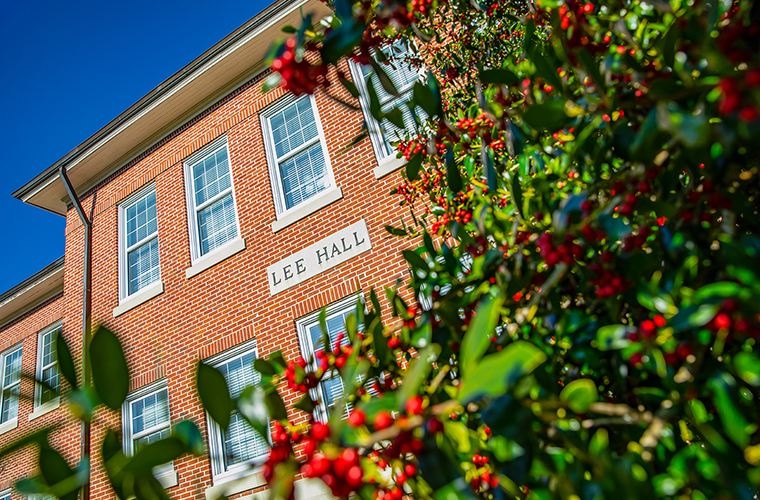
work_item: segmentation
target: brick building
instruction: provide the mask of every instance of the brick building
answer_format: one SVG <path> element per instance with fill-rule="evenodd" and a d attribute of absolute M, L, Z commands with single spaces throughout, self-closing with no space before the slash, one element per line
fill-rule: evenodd
<path fill-rule="evenodd" d="M 234 414 L 229 431 L 223 433 L 203 412 L 194 387 L 195 365 L 202 359 L 226 373 L 232 393 L 257 379 L 251 361 L 279 349 L 289 358 L 313 353 L 317 312 L 327 305 L 329 333 L 336 335 L 359 294 L 391 284 L 407 275 L 397 239 L 389 239 L 383 226 L 406 213 L 389 194 L 401 165 L 387 144 L 389 137 L 372 122 L 372 137 L 345 153 L 342 149 L 361 129 L 364 113 L 346 108 L 322 93 L 298 97 L 276 90 L 264 93 L 261 86 L 269 73 L 263 59 L 284 25 L 300 25 L 300 9 L 318 18 L 329 12 L 319 0 L 277 1 L 184 68 L 12 195 L 23 201 L 66 217 L 65 256 L 0 297 L 0 367 L 4 390 L 0 418 L 0 447 L 43 426 L 55 425 L 52 441 L 72 466 L 80 460 L 80 429 L 56 395 L 35 385 L 34 377 L 62 387 L 62 399 L 67 396 L 51 350 L 53 334 L 60 329 L 75 354 L 81 350 L 85 229 L 58 173 L 64 168 L 92 225 L 92 323 L 107 325 L 122 341 L 131 371 L 131 393 L 121 413 L 99 409 L 92 430 L 92 449 L 98 450 L 106 427 L 121 430 L 125 451 L 166 433 L 172 423 L 189 417 L 198 424 L 207 442 L 211 457 L 184 457 L 154 472 L 173 498 L 212 499 L 222 493 L 241 499 L 264 488 L 260 468 L 268 446 Z M 10 486 L 18 479 L 35 475 L 36 451 L 27 448 L 0 462 L 0 499 L 20 497 Z M 384 107 L 405 98 L 418 73 L 401 65 L 391 72 L 403 96 L 382 98 Z M 114 498 L 95 451 L 91 485 L 91 498 Z M 325 406 L 331 406 L 340 389 L 338 378 L 319 387 Z M 318 484 L 299 482 L 297 492 L 303 499 L 324 494 Z M 292 419 L 305 420 L 308 416 L 292 407 L 298 395 L 281 390 Z M 367 72 L 343 62 L 361 88 Z M 341 99 L 353 101 L 349 93 L 333 88 Z"/>

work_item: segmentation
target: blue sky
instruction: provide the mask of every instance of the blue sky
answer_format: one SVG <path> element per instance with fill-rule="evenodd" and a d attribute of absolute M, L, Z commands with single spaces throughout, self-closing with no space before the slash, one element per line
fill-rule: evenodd
<path fill-rule="evenodd" d="M 8 0 L 0 10 L 0 142 L 3 154 L 0 205 L 4 229 L 0 234 L 0 293 L 6 291 L 64 254 L 64 218 L 25 204 L 10 196 L 12 192 L 58 160 L 155 87 L 271 3 L 267 0 L 225 0 L 218 2 L 187 0 L 180 2 L 133 0 L 129 2 L 98 2 L 83 0 L 73 2 Z"/>

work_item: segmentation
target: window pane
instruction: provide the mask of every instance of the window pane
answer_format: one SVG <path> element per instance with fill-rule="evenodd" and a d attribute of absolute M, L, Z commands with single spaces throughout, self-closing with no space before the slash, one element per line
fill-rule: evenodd
<path fill-rule="evenodd" d="M 168 388 L 152 394 L 151 394 L 132 403 L 132 433 L 137 434 L 151 428 L 169 423 L 168 392 Z"/>
<path fill-rule="evenodd" d="M 275 153 L 278 159 L 297 148 L 316 138 L 318 134 L 315 117 L 309 97 L 303 97 L 269 118 L 269 123 L 272 131 Z"/>
<path fill-rule="evenodd" d="M 130 295 L 158 280 L 160 276 L 158 246 L 158 239 L 154 238 L 149 242 L 133 250 L 128 253 L 128 262 L 127 266 L 128 278 L 128 289 L 127 294 Z"/>
<path fill-rule="evenodd" d="M 323 150 L 319 142 L 284 162 L 280 166 L 283 189 L 285 196 L 286 208 L 290 208 L 313 196 L 329 187 L 329 181 L 327 177 L 326 166 Z"/>
<path fill-rule="evenodd" d="M 220 193 L 231 187 L 231 180 L 228 157 L 226 145 L 192 166 L 192 172 L 194 183 L 196 205 L 200 205 L 208 200 L 212 199 Z"/>
<path fill-rule="evenodd" d="M 168 427 L 150 434 L 144 436 L 138 439 L 134 440 L 133 450 L 135 454 L 144 446 L 148 444 L 152 443 L 164 438 L 168 437 L 170 433 L 170 429 Z"/>
<path fill-rule="evenodd" d="M 59 383 L 59 373 L 57 363 L 41 371 L 41 380 L 44 384 L 41 389 L 40 398 L 40 405 L 44 404 L 58 397 Z"/>
<path fill-rule="evenodd" d="M 235 219 L 234 208 L 232 194 L 229 194 L 205 208 L 198 213 L 198 219 L 201 253 L 203 255 L 223 245 L 237 236 L 237 227 Z"/>
<path fill-rule="evenodd" d="M 55 336 L 60 330 L 53 330 L 42 335 L 40 348 L 41 350 L 41 364 L 43 368 L 56 362 L 55 356 L 54 345 Z"/>
<path fill-rule="evenodd" d="M 127 247 L 131 247 L 156 232 L 157 226 L 156 193 L 152 192 L 144 198 L 126 208 Z"/>
<path fill-rule="evenodd" d="M 234 465 L 267 456 L 269 447 L 268 442 L 264 439 L 236 412 L 231 417 L 230 425 L 227 431 L 221 431 L 224 453 L 224 466 L 225 470 Z M 225 377 L 232 397 L 238 397 L 244 388 L 259 383 L 261 375 L 253 369 L 254 353 L 250 352 L 229 361 L 217 367 Z"/>

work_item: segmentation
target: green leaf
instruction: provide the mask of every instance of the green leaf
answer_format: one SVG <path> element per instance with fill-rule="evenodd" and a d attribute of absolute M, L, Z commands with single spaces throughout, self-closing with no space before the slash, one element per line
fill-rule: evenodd
<path fill-rule="evenodd" d="M 392 235 L 397 236 L 408 236 L 408 234 L 405 230 L 388 225 L 385 225 L 384 227 L 386 231 Z"/>
<path fill-rule="evenodd" d="M 447 182 L 450 190 L 455 193 L 461 191 L 463 187 L 462 181 L 459 169 L 456 164 L 453 152 L 453 150 L 450 145 L 447 145 L 445 159 L 446 159 L 447 177 Z"/>
<path fill-rule="evenodd" d="M 340 78 L 340 82 L 343 86 L 355 99 L 359 98 L 360 93 L 358 89 L 354 83 L 349 80 L 344 78 Z"/>
<path fill-rule="evenodd" d="M 749 384 L 755 387 L 760 387 L 760 358 L 752 352 L 740 352 L 734 358 L 734 366 L 739 377 Z"/>
<path fill-rule="evenodd" d="M 408 178 L 413 181 L 419 179 L 419 171 L 422 165 L 422 155 L 413 155 L 406 163 L 406 173 Z"/>
<path fill-rule="evenodd" d="M 384 90 L 389 94 L 396 97 L 400 96 L 399 92 L 395 85 L 384 69 L 374 58 L 370 58 L 370 62 Z"/>
<path fill-rule="evenodd" d="M 314 402 L 311 397 L 307 392 L 299 401 L 299 402 L 294 405 L 294 407 L 307 413 L 310 414 L 314 411 L 315 407 Z"/>
<path fill-rule="evenodd" d="M 148 444 L 139 449 L 133 458 L 125 468 L 126 471 L 136 472 L 141 471 L 149 472 L 155 467 L 167 463 L 180 457 L 186 450 L 185 442 L 178 437 L 171 436 Z"/>
<path fill-rule="evenodd" d="M 240 413 L 251 427 L 265 440 L 269 440 L 269 422 L 265 400 L 265 394 L 263 389 L 258 386 L 249 386 L 244 388 L 237 401 L 237 406 Z"/>
<path fill-rule="evenodd" d="M 702 287 L 697 290 L 694 295 L 694 303 L 700 303 L 710 299 L 742 298 L 747 298 L 749 295 L 749 291 L 745 289 L 741 284 L 725 281 L 708 284 Z"/>
<path fill-rule="evenodd" d="M 198 456 L 202 456 L 205 452 L 204 440 L 202 435 L 196 424 L 189 420 L 182 420 L 173 426 L 172 435 L 181 441 L 187 451 Z"/>
<path fill-rule="evenodd" d="M 55 336 L 55 348 L 60 372 L 72 388 L 76 388 L 78 385 L 76 370 L 71 352 L 63 337 L 61 330 L 59 330 Z"/>
<path fill-rule="evenodd" d="M 567 124 L 570 119 L 566 114 L 564 100 L 554 99 L 546 102 L 533 105 L 526 110 L 523 116 L 524 121 L 530 126 L 536 130 L 541 131 L 545 130 L 554 131 L 561 129 Z"/>
<path fill-rule="evenodd" d="M 601 75 L 597 62 L 596 62 L 589 51 L 581 50 L 576 52 L 580 58 L 581 61 L 594 82 L 599 88 L 602 93 L 606 92 L 606 87 L 604 79 Z"/>
<path fill-rule="evenodd" d="M 265 401 L 267 409 L 271 418 L 277 420 L 283 420 L 287 419 L 287 414 L 285 406 L 275 387 L 270 390 L 266 391 L 265 397 Z"/>
<path fill-rule="evenodd" d="M 268 356 L 268 361 L 274 366 L 278 373 L 282 373 L 287 367 L 287 363 L 281 351 L 277 350 L 273 352 Z"/>
<path fill-rule="evenodd" d="M 414 103 L 422 108 L 429 117 L 437 115 L 437 106 L 435 98 L 431 89 L 427 86 L 418 81 L 413 85 L 413 95 Z"/>
<path fill-rule="evenodd" d="M 428 263 L 418 254 L 411 250 L 403 250 L 402 253 L 405 259 L 411 266 L 415 271 L 419 271 L 423 274 L 422 278 L 426 277 L 430 270 Z"/>
<path fill-rule="evenodd" d="M 507 346 L 500 352 L 484 357 L 467 380 L 463 383 L 459 392 L 459 398 L 462 403 L 467 403 L 486 396 L 498 396 L 502 394 L 523 376 L 530 373 L 546 360 L 546 354 L 533 344 L 525 341 L 517 341 Z"/>
<path fill-rule="evenodd" d="M 628 335 L 636 330 L 637 328 L 619 324 L 604 326 L 598 329 L 596 335 L 596 340 L 598 344 L 598 349 L 603 351 L 607 350 L 622 349 L 630 344 L 630 340 L 628 339 Z"/>
<path fill-rule="evenodd" d="M 281 28 L 281 30 L 283 33 L 292 34 L 296 33 L 298 31 L 294 26 L 290 25 L 286 25 Z"/>
<path fill-rule="evenodd" d="M 440 353 L 440 347 L 436 344 L 432 344 L 418 351 L 418 356 L 412 360 L 404 378 L 401 387 L 397 392 L 398 404 L 397 411 L 404 411 L 405 405 L 408 399 L 417 394 L 424 381 L 425 381 Z"/>
<path fill-rule="evenodd" d="M 463 379 L 466 380 L 476 367 L 481 358 L 487 350 L 491 343 L 491 338 L 495 333 L 495 329 L 499 320 L 504 299 L 502 295 L 497 296 L 487 295 L 478 307 L 476 313 L 467 330 L 461 342 L 460 363 Z"/>
<path fill-rule="evenodd" d="M 444 433 L 456 447 L 458 452 L 462 454 L 469 454 L 472 448 L 469 431 L 466 425 L 461 422 L 453 421 L 444 421 Z"/>
<path fill-rule="evenodd" d="M 90 362 L 92 370 L 92 377 L 94 386 L 99 399 L 107 406 L 115 411 L 120 411 L 129 391 L 129 371 L 121 345 L 116 335 L 101 325 L 94 334 L 90 343 Z"/>
<path fill-rule="evenodd" d="M 521 80 L 513 72 L 507 69 L 490 69 L 481 71 L 479 75 L 480 81 L 485 84 L 491 84 L 512 85 L 517 83 Z"/>
<path fill-rule="evenodd" d="M 39 458 L 38 462 L 40 474 L 46 483 L 51 486 L 65 480 L 74 475 L 74 471 L 69 466 L 65 459 L 55 450 L 47 446 L 41 446 L 39 453 Z M 75 492 L 74 498 L 77 496 Z"/>
<path fill-rule="evenodd" d="M 230 415 L 234 407 L 234 403 L 231 399 L 227 383 L 222 373 L 217 369 L 199 361 L 197 371 L 197 382 L 196 387 L 204 409 L 208 412 L 210 417 L 225 431 L 228 429 L 230 421 Z"/>
<path fill-rule="evenodd" d="M 560 394 L 560 400 L 567 402 L 572 410 L 577 413 L 584 413 L 593 404 L 597 402 L 598 398 L 598 391 L 595 383 L 589 379 L 578 379 L 570 382 L 564 387 Z"/>
<path fill-rule="evenodd" d="M 278 372 L 273 365 L 266 360 L 259 358 L 255 359 L 253 363 L 254 369 L 263 375 L 273 376 L 278 374 Z"/>
<path fill-rule="evenodd" d="M 383 114 L 383 117 L 391 122 L 392 124 L 402 130 L 405 126 L 403 118 L 403 114 L 400 107 L 394 107 L 389 111 Z"/>
<path fill-rule="evenodd" d="M 713 392 L 713 400 L 719 417 L 723 424 L 726 435 L 741 448 L 745 448 L 750 442 L 750 436 L 747 430 L 749 426 L 742 414 L 733 401 L 731 395 L 736 392 L 736 382 L 730 374 L 722 372 L 715 375 L 709 380 L 707 385 Z"/>

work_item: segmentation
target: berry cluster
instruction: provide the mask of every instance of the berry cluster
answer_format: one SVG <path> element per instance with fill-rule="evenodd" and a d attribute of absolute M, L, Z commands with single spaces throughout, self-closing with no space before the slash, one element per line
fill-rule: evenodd
<path fill-rule="evenodd" d="M 296 95 L 312 94 L 318 86 L 330 86 L 327 77 L 328 67 L 325 63 L 311 64 L 307 59 L 306 54 L 298 56 L 295 37 L 286 40 L 284 53 L 273 60 L 271 66 L 272 70 L 279 72 L 282 78 L 281 85 L 285 91 L 289 91 Z M 317 47 L 312 43 L 306 43 L 306 53 L 318 53 Z"/>

